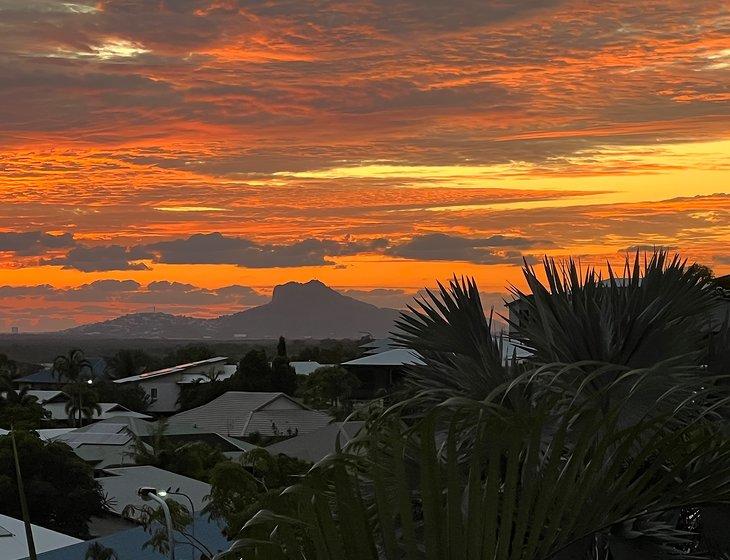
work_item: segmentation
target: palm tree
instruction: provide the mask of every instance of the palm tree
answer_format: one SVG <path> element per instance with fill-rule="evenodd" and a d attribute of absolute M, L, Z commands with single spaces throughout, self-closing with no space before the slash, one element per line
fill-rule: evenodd
<path fill-rule="evenodd" d="M 90 379 L 93 377 L 93 367 L 90 361 L 85 358 L 84 352 L 80 349 L 70 349 L 66 355 L 59 355 L 54 359 L 52 371 L 60 381 L 65 381 L 73 383 L 78 381 L 83 377 Z"/>
<path fill-rule="evenodd" d="M 257 558 L 463 559 L 518 560 L 627 560 L 635 558 L 721 558 L 729 552 L 722 531 L 706 531 L 707 526 L 722 527 L 722 510 L 730 501 L 730 443 L 725 432 L 730 386 L 704 368 L 707 340 L 700 332 L 715 300 L 704 276 L 660 252 L 643 262 L 627 263 L 621 280 L 610 271 L 606 282 L 590 268 L 583 276 L 572 261 L 561 267 L 546 259 L 547 285 L 540 283 L 531 267 L 524 268 L 531 296 L 517 292 L 531 307 L 530 322 L 517 325 L 519 341 L 533 353 L 526 363 L 504 363 L 499 340 L 491 334 L 491 319 L 485 317 L 474 281 L 458 280 L 421 300 L 400 321 L 400 343 L 418 351 L 426 363 L 409 371 L 407 397 L 377 417 L 342 452 L 324 459 L 298 484 L 283 493 L 281 507 L 259 512 L 244 528 L 234 554 L 252 553 Z"/>
<path fill-rule="evenodd" d="M 91 418 L 94 412 L 101 413 L 97 401 L 96 393 L 90 390 L 88 386 L 93 381 L 93 367 L 90 361 L 86 359 L 82 350 L 78 349 L 72 349 L 65 355 L 59 355 L 54 360 L 52 370 L 59 380 L 68 382 L 63 391 L 72 399 L 66 404 L 66 411 L 70 418 L 77 417 L 78 428 L 82 426 L 82 417 Z M 88 400 L 84 404 L 84 399 Z"/>
<path fill-rule="evenodd" d="M 105 546 L 99 542 L 92 542 L 87 549 L 84 558 L 86 560 L 119 560 L 118 556 L 114 550 Z"/>
<path fill-rule="evenodd" d="M 65 405 L 65 410 L 69 419 L 77 419 L 79 428 L 83 423 L 83 418 L 90 420 L 96 415 L 101 415 L 101 409 L 96 391 L 93 390 L 89 384 L 82 382 L 78 382 L 65 386 L 64 391 L 70 398 Z"/>

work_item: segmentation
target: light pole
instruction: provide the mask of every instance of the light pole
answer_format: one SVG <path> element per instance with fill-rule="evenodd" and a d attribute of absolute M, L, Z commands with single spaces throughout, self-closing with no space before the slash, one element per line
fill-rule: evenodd
<path fill-rule="evenodd" d="M 164 499 L 158 495 L 157 489 L 150 487 L 140 487 L 137 492 L 140 497 L 145 501 L 153 500 L 161 505 L 164 513 L 167 527 L 168 539 L 168 544 L 169 548 L 168 555 L 169 560 L 175 560 L 174 539 L 172 520 L 169 508 Z"/>
<path fill-rule="evenodd" d="M 191 534 L 194 541 L 195 539 L 195 521 L 196 523 L 195 515 L 195 511 L 194 504 L 190 496 L 184 493 L 179 491 L 175 492 L 169 492 L 162 491 L 158 492 L 158 496 L 173 495 L 177 495 L 182 496 L 186 498 L 190 504 L 191 508 L 191 517 L 192 521 L 191 528 Z M 194 560 L 195 546 L 191 544 L 191 556 Z"/>

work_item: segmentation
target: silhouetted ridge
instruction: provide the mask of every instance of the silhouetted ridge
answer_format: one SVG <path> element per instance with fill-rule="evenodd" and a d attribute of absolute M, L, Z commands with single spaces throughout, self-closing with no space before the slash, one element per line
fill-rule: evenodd
<path fill-rule="evenodd" d="M 114 319 L 61 331 L 65 334 L 139 338 L 274 338 L 282 335 L 292 338 L 356 338 L 367 332 L 377 337 L 386 335 L 393 327 L 393 323 L 398 314 L 397 310 L 378 307 L 341 294 L 318 280 L 312 280 L 306 283 L 290 282 L 274 287 L 270 303 L 210 320 L 159 313 L 140 313 L 125 315 Z"/>

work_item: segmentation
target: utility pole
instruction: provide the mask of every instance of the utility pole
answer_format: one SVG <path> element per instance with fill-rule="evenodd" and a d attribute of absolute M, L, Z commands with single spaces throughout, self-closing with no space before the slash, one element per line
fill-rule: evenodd
<path fill-rule="evenodd" d="M 32 527 L 30 522 L 27 504 L 24 489 L 19 461 L 18 452 L 15 437 L 15 431 L 13 426 L 11 426 L 11 440 L 13 448 L 16 476 L 22 515 L 25 528 L 27 544 L 28 544 L 29 560 L 37 560 L 37 556 L 32 533 Z"/>

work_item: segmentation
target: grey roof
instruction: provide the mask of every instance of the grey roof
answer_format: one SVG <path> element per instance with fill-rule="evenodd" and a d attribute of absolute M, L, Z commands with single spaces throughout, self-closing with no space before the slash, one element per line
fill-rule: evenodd
<path fill-rule="evenodd" d="M 123 383 L 143 381 L 147 379 L 183 372 L 194 367 L 206 365 L 211 365 L 222 362 L 227 361 L 228 357 L 219 356 L 212 358 L 178 365 L 149 372 L 143 373 L 139 375 L 132 376 L 117 380 L 115 380 L 115 383 Z"/>
<path fill-rule="evenodd" d="M 294 434 L 308 434 L 325 426 L 331 422 L 332 418 L 320 412 L 306 409 L 287 409 L 283 410 L 277 409 L 266 409 L 251 412 L 246 423 L 241 432 L 241 438 L 257 433 L 263 436 L 272 436 Z"/>
<path fill-rule="evenodd" d="M 201 511 L 206 504 L 205 499 L 210 493 L 212 487 L 204 482 L 151 466 L 131 466 L 127 467 L 105 469 L 104 473 L 109 475 L 95 479 L 101 484 L 104 493 L 111 501 L 109 506 L 112 513 L 120 514 L 127 505 L 143 506 L 145 502 L 137 494 L 138 487 L 149 486 L 162 490 L 180 491 L 188 495 L 192 501 L 196 512 Z M 168 496 L 178 501 L 189 508 L 189 504 L 184 496 Z"/>
<path fill-rule="evenodd" d="M 97 542 L 108 548 L 112 549 L 120 560 L 167 560 L 168 556 L 158 552 L 153 548 L 145 545 L 150 539 L 150 534 L 145 531 L 143 527 L 137 527 L 88 541 L 84 541 L 53 551 L 38 555 L 38 560 L 86 560 L 86 552 L 91 544 Z M 214 554 L 227 550 L 230 545 L 222 533 L 223 527 L 222 521 L 216 521 L 203 514 L 196 514 L 194 524 L 186 529 L 194 534 L 196 539 L 201 542 Z M 191 558 L 191 547 L 184 538 L 175 533 L 175 557 L 184 560 Z M 199 552 L 194 557 L 199 558 Z"/>
<path fill-rule="evenodd" d="M 118 446 L 126 444 L 132 440 L 132 435 L 125 424 L 100 422 L 62 434 L 55 438 L 55 441 L 63 441 L 73 449 L 83 445 L 97 445 Z"/>
<path fill-rule="evenodd" d="M 283 393 L 229 391 L 210 402 L 204 405 L 173 415 L 169 421 L 171 426 L 181 422 L 216 433 L 237 437 L 242 434 L 251 413 L 280 398 L 290 401 L 293 408 L 306 408 Z"/>
<path fill-rule="evenodd" d="M 424 363 L 419 355 L 413 350 L 402 348 L 388 350 L 375 354 L 368 355 L 343 363 L 344 366 L 392 366 L 390 367 L 409 365 L 424 365 Z"/>
<path fill-rule="evenodd" d="M 125 416 L 147 419 L 153 418 L 145 414 L 132 411 L 117 403 L 98 403 L 102 412 L 98 415 L 95 410 L 91 419 L 98 420 L 103 420 L 114 417 Z M 42 405 L 44 409 L 50 413 L 51 420 L 67 420 L 68 416 L 66 409 L 66 402 L 56 399 L 52 402 L 46 402 Z"/>
<path fill-rule="evenodd" d="M 24 521 L 15 518 L 0 514 L 0 559 L 5 560 L 19 560 L 27 558 L 29 552 L 25 532 Z M 36 552 L 40 553 L 57 549 L 84 542 L 79 539 L 48 529 L 32 524 L 31 529 L 35 546 Z"/>
<path fill-rule="evenodd" d="M 46 368 L 32 374 L 14 380 L 15 383 L 42 384 L 51 384 L 66 383 L 66 379 L 60 379 L 51 368 Z M 107 362 L 101 357 L 87 357 L 86 359 L 91 365 L 91 377 L 97 379 L 106 377 Z"/>
<path fill-rule="evenodd" d="M 335 452 L 337 439 L 343 448 L 364 426 L 365 422 L 335 422 L 309 433 L 301 435 L 270 445 L 265 449 L 272 455 L 281 454 L 311 462 L 316 462 L 328 455 Z"/>
<path fill-rule="evenodd" d="M 398 348 L 392 339 L 388 338 L 383 338 L 381 339 L 374 339 L 359 346 L 365 350 L 364 354 L 368 355 L 386 351 L 387 350 Z"/>
<path fill-rule="evenodd" d="M 39 403 L 43 404 L 44 403 L 57 400 L 64 401 L 68 400 L 69 397 L 62 391 L 58 390 L 28 390 L 27 393 L 28 395 L 36 397 Z"/>

